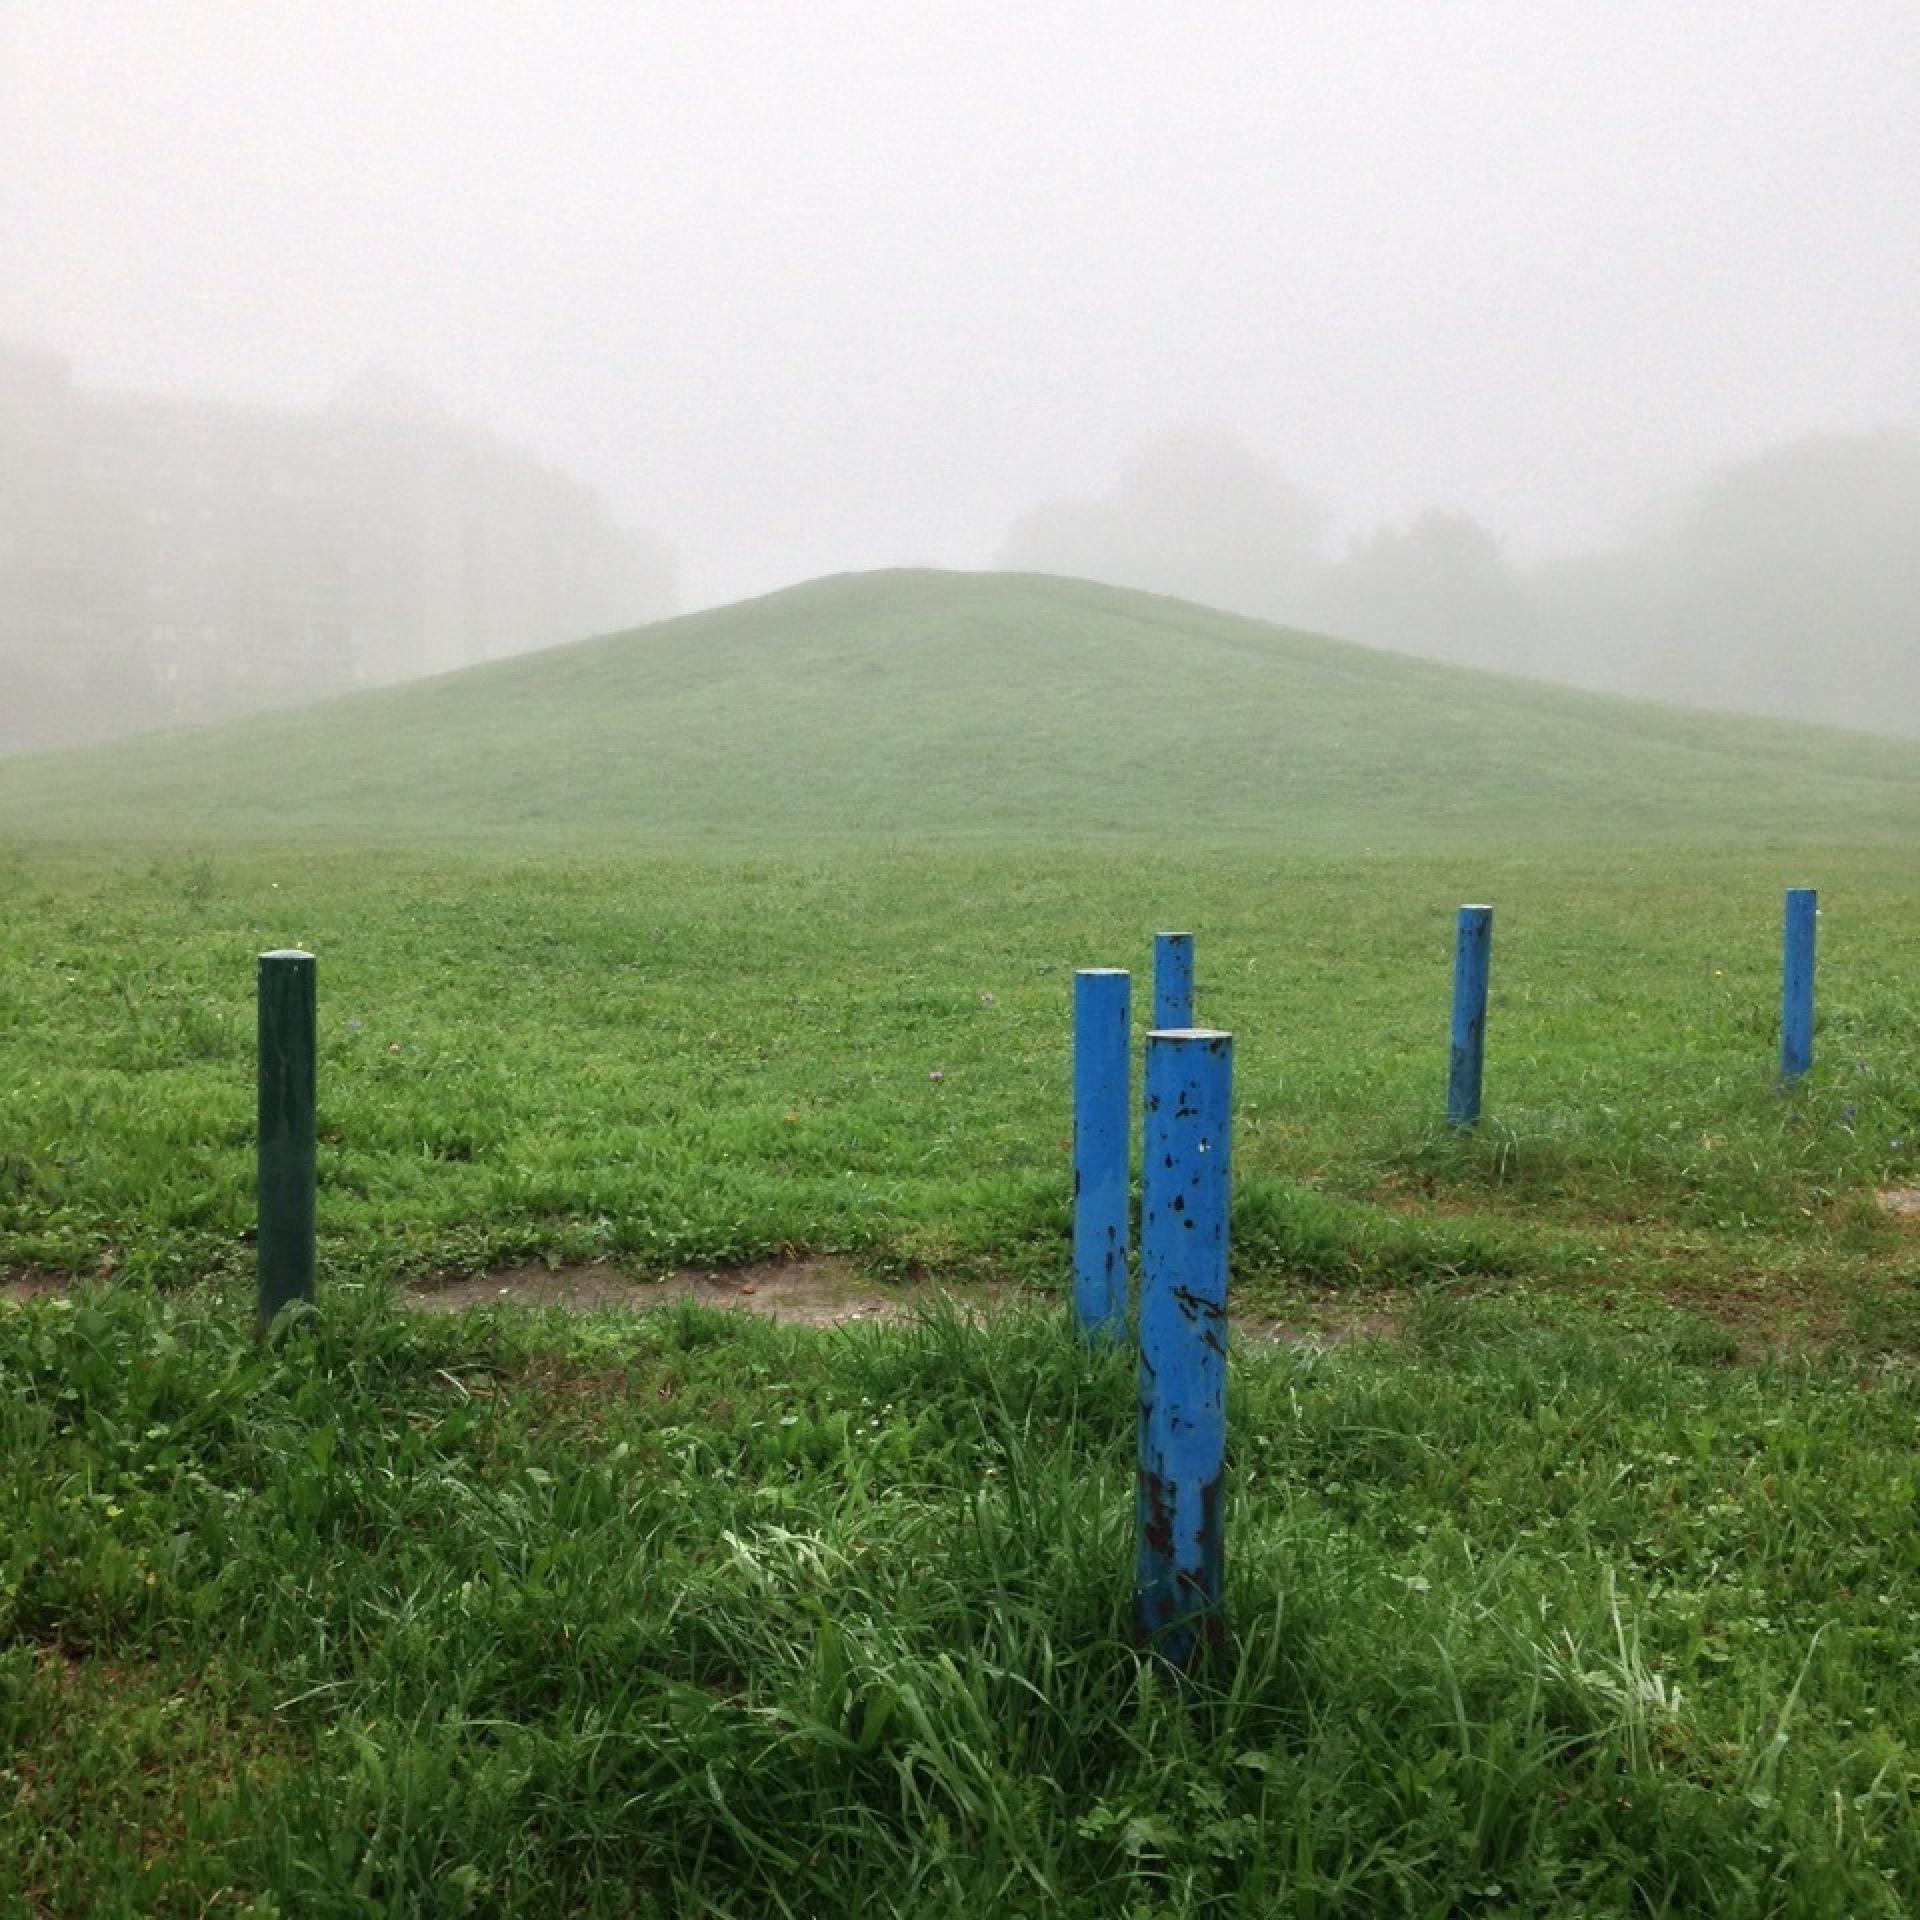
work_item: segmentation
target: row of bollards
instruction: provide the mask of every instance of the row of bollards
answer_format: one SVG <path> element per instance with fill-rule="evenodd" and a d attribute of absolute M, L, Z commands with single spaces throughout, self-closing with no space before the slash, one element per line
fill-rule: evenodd
<path fill-rule="evenodd" d="M 1219 1643 L 1223 1542 L 1219 1484 L 1224 1456 L 1232 1035 L 1195 1027 L 1193 936 L 1164 932 L 1154 936 L 1154 1023 L 1146 1038 L 1138 1339 L 1139 1388 L 1135 1632 L 1174 1665 L 1185 1668 Z M 1117 1344 L 1128 1332 L 1131 1029 L 1130 974 L 1103 967 L 1075 973 L 1073 1305 L 1076 1333 L 1090 1344 Z M 1482 1111 L 1493 908 L 1461 906 L 1457 921 L 1446 1116 L 1453 1127 L 1472 1127 Z M 1780 1077 L 1788 1084 L 1808 1073 L 1812 1062 L 1817 894 L 1797 887 L 1786 894 Z"/>
<path fill-rule="evenodd" d="M 1194 1026 L 1193 935 L 1163 932 L 1155 938 L 1154 1025 L 1146 1040 L 1140 1261 L 1135 1623 L 1138 1636 L 1176 1666 L 1188 1667 L 1220 1643 L 1223 1581 L 1222 1470 L 1224 1463 L 1232 1034 Z M 316 962 L 309 952 L 277 949 L 258 959 L 258 1325 L 263 1332 L 285 1307 L 314 1300 L 316 1264 Z M 1116 968 L 1077 972 L 1074 1001 L 1074 1316 L 1079 1335 L 1090 1342 L 1118 1343 L 1128 1332 L 1131 1039 L 1130 975 Z M 1470 1127 L 1481 1113 L 1493 909 L 1467 905 L 1458 919 L 1447 1113 L 1451 1124 Z M 1817 894 L 1793 888 L 1786 897 L 1781 1074 L 1787 1082 L 1805 1075 L 1812 1063 Z"/>
<path fill-rule="evenodd" d="M 1486 905 L 1464 905 L 1458 911 L 1446 1117 L 1450 1126 L 1470 1127 L 1479 1119 L 1482 1109 L 1486 1023 L 1490 971 L 1493 907 Z M 1794 888 L 1786 892 L 1783 947 L 1780 1079 L 1790 1085 L 1812 1069 L 1818 896 L 1816 889 Z"/>
<path fill-rule="evenodd" d="M 1177 1667 L 1189 1667 L 1216 1648 L 1222 1629 L 1223 1535 L 1219 1488 L 1224 1464 L 1232 1036 L 1193 1025 L 1193 939 L 1189 933 L 1160 933 L 1154 941 L 1153 1027 L 1146 1038 L 1138 1312 L 1130 1317 L 1128 1290 L 1131 1074 L 1130 975 L 1119 969 L 1084 969 L 1075 974 L 1074 1315 L 1078 1335 L 1091 1344 L 1117 1344 L 1138 1327 L 1135 1627 L 1138 1637 Z"/>

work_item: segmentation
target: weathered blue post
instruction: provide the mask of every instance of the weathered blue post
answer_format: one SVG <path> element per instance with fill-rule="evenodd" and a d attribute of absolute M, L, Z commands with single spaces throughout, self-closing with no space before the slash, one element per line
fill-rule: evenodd
<path fill-rule="evenodd" d="M 1073 1237 L 1075 1326 L 1088 1342 L 1115 1342 L 1126 1336 L 1128 1304 L 1130 1087 L 1130 974 L 1119 969 L 1083 969 L 1076 972 L 1074 990 L 1074 1210 Z"/>
<path fill-rule="evenodd" d="M 1220 1483 L 1224 1465 L 1232 1037 L 1208 1030 L 1153 1031 L 1147 1036 L 1139 1336 L 1136 1633 L 1174 1665 L 1185 1669 L 1218 1649 L 1222 1639 L 1223 1536 Z"/>
<path fill-rule="evenodd" d="M 257 1318 L 263 1332 L 281 1308 L 294 1301 L 312 1302 L 315 1278 L 316 1092 L 316 985 L 314 956 L 294 949 L 261 953 L 258 964 L 258 1135 Z"/>
<path fill-rule="evenodd" d="M 1798 887 L 1785 892 L 1781 1074 L 1783 1082 L 1795 1081 L 1810 1071 L 1813 1055 L 1817 921 L 1817 890 Z"/>
<path fill-rule="evenodd" d="M 1153 1030 L 1183 1030 L 1192 1028 L 1194 1017 L 1194 970 L 1193 937 L 1192 932 L 1158 932 L 1154 942 L 1154 1002 L 1152 1026 Z"/>
<path fill-rule="evenodd" d="M 1493 909 L 1488 905 L 1463 905 L 1458 915 L 1447 1107 L 1448 1124 L 1457 1127 L 1471 1127 L 1480 1117 L 1482 1102 L 1485 1028 L 1490 964 L 1490 950 Z"/>

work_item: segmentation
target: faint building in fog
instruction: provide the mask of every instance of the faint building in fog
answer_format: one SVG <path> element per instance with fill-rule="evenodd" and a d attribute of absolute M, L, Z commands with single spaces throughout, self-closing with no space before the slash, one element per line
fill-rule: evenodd
<path fill-rule="evenodd" d="M 597 493 L 393 382 L 363 377 L 327 406 L 308 412 L 86 390 L 56 354 L 0 344 L 0 659 L 8 689 L 0 708 L 0 749 L 274 705 L 426 674 L 658 617 L 671 609 L 671 562 L 661 545 L 613 523 Z"/>

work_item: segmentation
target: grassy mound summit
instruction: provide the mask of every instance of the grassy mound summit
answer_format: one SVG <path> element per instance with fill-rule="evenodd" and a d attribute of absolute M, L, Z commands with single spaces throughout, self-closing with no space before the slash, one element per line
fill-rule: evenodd
<path fill-rule="evenodd" d="M 1500 841 L 1563 832 L 1895 836 L 1920 824 L 1920 747 L 1888 740 L 1651 706 L 1409 659 L 1132 591 L 1041 576 L 900 571 L 830 577 L 765 597 L 410 685 L 257 718 L 0 764 L 0 830 L 64 836 L 275 837 L 294 829 L 349 838 L 617 837 L 627 845 L 699 833 L 752 841 L 786 833 L 1240 835 L 1398 843 L 1471 832 Z"/>

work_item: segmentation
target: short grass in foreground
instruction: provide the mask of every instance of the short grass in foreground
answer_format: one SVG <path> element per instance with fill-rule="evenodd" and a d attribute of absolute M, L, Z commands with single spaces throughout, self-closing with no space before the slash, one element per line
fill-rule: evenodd
<path fill-rule="evenodd" d="M 407 1321 L 377 1288 L 338 1287 L 318 1329 L 258 1350 L 244 1337 L 245 1301 L 120 1288 L 0 1312 L 0 1912 L 43 1914 L 1006 1915 L 1908 1915 L 1920 1883 L 1915 1376 L 1828 1358 L 1739 1366 L 1688 1331 L 1595 1336 L 1578 1315 L 1426 1305 L 1392 1347 L 1235 1353 L 1229 1486 L 1231 1650 L 1213 1685 L 1183 1700 L 1127 1644 L 1133 1385 L 1125 1356 L 1083 1356 L 1050 1314 L 817 1336 L 689 1309 L 656 1319 Z"/>

